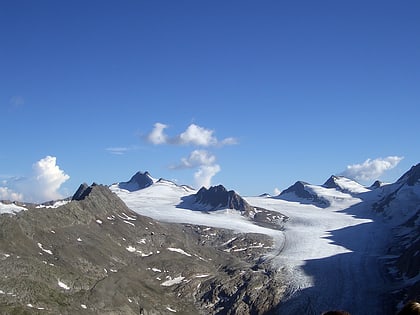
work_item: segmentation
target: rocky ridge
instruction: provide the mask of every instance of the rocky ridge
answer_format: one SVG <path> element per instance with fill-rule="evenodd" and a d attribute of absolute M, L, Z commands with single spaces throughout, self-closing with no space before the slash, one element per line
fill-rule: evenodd
<path fill-rule="evenodd" d="M 272 250 L 272 241 L 268 236 L 257 234 L 238 234 L 228 230 L 196 225 L 162 223 L 132 212 L 108 187 L 100 185 L 82 185 L 71 201 L 57 208 L 33 207 L 15 214 L 4 214 L 0 216 L 0 275 L 0 314 L 128 314 L 166 314 L 174 312 L 185 314 L 274 314 L 285 288 L 280 276 L 265 259 L 265 254 Z"/>

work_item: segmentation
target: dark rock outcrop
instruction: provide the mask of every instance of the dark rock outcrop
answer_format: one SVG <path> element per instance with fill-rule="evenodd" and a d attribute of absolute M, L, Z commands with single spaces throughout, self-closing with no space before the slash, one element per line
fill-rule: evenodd
<path fill-rule="evenodd" d="M 242 212 L 252 210 L 252 207 L 238 194 L 232 190 L 228 191 L 222 184 L 217 186 L 213 186 L 208 189 L 203 187 L 199 190 L 195 196 L 195 203 L 207 206 L 209 206 L 208 210 L 229 209 L 233 209 L 238 210 Z"/>
<path fill-rule="evenodd" d="M 152 185 L 153 184 L 153 180 L 149 173 L 147 171 L 143 173 L 143 172 L 138 171 L 128 182 L 122 182 L 118 184 L 119 188 L 124 189 L 130 191 L 134 191 L 146 188 Z"/>
<path fill-rule="evenodd" d="M 84 199 L 90 192 L 92 188 L 86 183 L 82 183 L 84 184 L 81 184 L 75 193 L 72 198 L 72 200 L 77 200 L 79 201 Z"/>
<path fill-rule="evenodd" d="M 330 205 L 329 201 L 324 198 L 319 196 L 314 192 L 310 189 L 307 189 L 308 183 L 301 181 L 297 181 L 297 182 L 285 190 L 280 193 L 276 198 L 285 200 L 290 201 L 298 202 L 306 204 L 313 204 L 320 207 L 327 207 Z"/>
<path fill-rule="evenodd" d="M 379 188 L 383 186 L 383 182 L 382 182 L 378 180 L 377 180 L 369 187 L 372 189 L 374 189 Z"/>
<path fill-rule="evenodd" d="M 314 199 L 315 196 L 305 189 L 305 186 L 309 184 L 308 183 L 301 181 L 297 181 L 297 182 L 285 190 L 281 192 L 279 196 L 283 196 L 289 193 L 294 193 L 297 197 L 301 198 L 310 199 Z"/>

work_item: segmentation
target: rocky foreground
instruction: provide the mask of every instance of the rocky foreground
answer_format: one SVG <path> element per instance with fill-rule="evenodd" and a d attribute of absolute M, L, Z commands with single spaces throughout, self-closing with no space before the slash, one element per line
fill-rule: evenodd
<path fill-rule="evenodd" d="M 272 241 L 268 236 L 250 233 L 240 234 L 227 230 L 204 226 L 162 223 L 134 213 L 105 185 L 82 186 L 71 201 L 57 208 L 28 206 L 28 211 L 0 215 L 0 314 L 168 314 L 172 313 L 185 314 L 274 314 L 285 290 L 285 284 L 280 282 L 281 278 L 263 256 L 272 249 Z"/>

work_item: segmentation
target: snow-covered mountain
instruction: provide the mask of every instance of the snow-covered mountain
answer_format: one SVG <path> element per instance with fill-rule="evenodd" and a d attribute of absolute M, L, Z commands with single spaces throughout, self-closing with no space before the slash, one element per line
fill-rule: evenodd
<path fill-rule="evenodd" d="M 352 180 L 341 176 L 331 176 L 322 186 L 299 181 L 276 196 L 243 197 L 221 185 L 198 190 L 163 179 L 156 179 L 147 172 L 137 172 L 130 180 L 108 186 L 82 184 L 72 198 L 40 205 L 0 202 L 0 223 L 4 237 L 0 239 L 0 259 L 4 256 L 0 269 L 0 311 L 38 312 L 43 308 L 62 313 L 109 309 L 127 314 L 159 308 L 158 315 L 175 311 L 186 314 L 225 314 L 230 310 L 239 314 L 301 314 L 318 314 L 329 309 L 342 308 L 353 314 L 377 313 L 394 314 L 397 306 L 420 293 L 420 163 L 412 168 L 393 184 L 376 183 L 367 188 Z M 37 270 L 30 280 L 19 277 L 26 270 Z M 108 295 L 109 289 L 119 292 L 117 297 Z M 32 284 L 42 289 L 34 292 Z M 33 301 L 46 301 L 42 305 Z M 178 255 L 183 259 L 173 260 Z"/>
<path fill-rule="evenodd" d="M 350 179 L 343 176 L 339 176 L 333 175 L 323 184 L 323 187 L 336 189 L 346 193 L 354 194 L 358 194 L 362 193 L 367 192 L 370 190 L 355 181 Z"/>

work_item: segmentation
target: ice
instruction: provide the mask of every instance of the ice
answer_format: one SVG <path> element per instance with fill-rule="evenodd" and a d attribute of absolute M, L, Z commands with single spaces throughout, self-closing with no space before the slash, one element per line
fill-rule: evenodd
<path fill-rule="evenodd" d="M 100 219 L 97 219 L 96 222 L 97 223 L 100 225 L 103 223 Z"/>
<path fill-rule="evenodd" d="M 80 305 L 82 309 L 87 309 L 87 306 L 84 304 L 82 304 Z"/>
<path fill-rule="evenodd" d="M 177 248 L 167 248 L 168 250 L 173 252 L 177 252 L 184 255 L 191 257 L 192 255 L 188 253 L 181 249 Z"/>
<path fill-rule="evenodd" d="M 168 311 L 176 313 L 177 311 L 176 310 L 171 308 L 172 307 L 166 307 L 166 308 Z"/>

